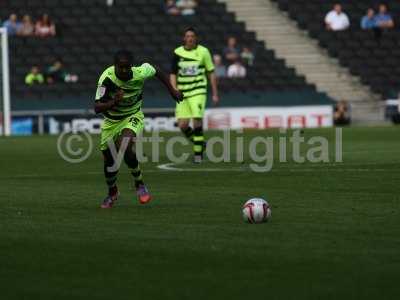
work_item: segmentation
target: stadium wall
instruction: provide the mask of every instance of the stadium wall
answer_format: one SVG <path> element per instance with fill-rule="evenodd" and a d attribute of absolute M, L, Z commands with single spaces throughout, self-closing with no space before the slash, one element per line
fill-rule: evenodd
<path fill-rule="evenodd" d="M 206 130 L 239 129 L 256 129 L 279 128 L 308 128 L 327 127 L 332 126 L 333 110 L 332 106 L 328 105 L 320 105 L 316 106 L 269 107 L 240 107 L 211 108 L 206 110 L 204 126 Z M 58 134 L 66 132 L 77 132 L 86 131 L 92 134 L 99 134 L 102 118 L 95 115 L 92 111 L 76 110 L 68 110 L 66 111 L 47 111 L 35 112 L 23 111 L 15 113 L 12 120 L 12 135 L 19 135 L 46 134 Z M 173 109 L 156 110 L 145 110 L 145 131 L 151 131 L 155 130 L 164 131 L 178 131 L 174 114 Z"/>

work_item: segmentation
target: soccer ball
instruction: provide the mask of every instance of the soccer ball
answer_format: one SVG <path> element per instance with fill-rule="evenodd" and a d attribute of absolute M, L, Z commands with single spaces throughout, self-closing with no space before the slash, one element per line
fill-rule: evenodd
<path fill-rule="evenodd" d="M 251 223 L 262 223 L 268 221 L 268 220 L 271 216 L 271 209 L 268 203 L 268 202 L 263 199 L 259 198 L 253 198 L 249 200 L 243 205 L 243 218 L 246 222 Z"/>

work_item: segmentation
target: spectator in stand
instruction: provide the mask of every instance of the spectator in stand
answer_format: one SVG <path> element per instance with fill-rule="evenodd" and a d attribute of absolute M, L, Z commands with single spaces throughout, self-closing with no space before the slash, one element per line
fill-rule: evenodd
<path fill-rule="evenodd" d="M 74 83 L 78 81 L 78 76 L 75 74 L 71 74 L 67 73 L 64 69 L 64 66 L 61 60 L 57 59 L 47 70 L 46 73 L 46 80 L 48 84 L 61 83 L 65 82 L 68 83 Z"/>
<path fill-rule="evenodd" d="M 349 125 L 351 122 L 350 116 L 347 103 L 345 101 L 341 101 L 337 103 L 335 107 L 334 118 L 334 124 L 337 125 Z"/>
<path fill-rule="evenodd" d="M 178 8 L 183 16 L 194 15 L 195 13 L 195 9 L 197 6 L 197 2 L 194 0 L 178 0 L 176 3 L 177 8 Z"/>
<path fill-rule="evenodd" d="M 38 84 L 43 84 L 44 82 L 44 77 L 40 70 L 38 66 L 34 66 L 30 69 L 32 70 L 26 75 L 25 80 L 25 84 L 30 86 Z"/>
<path fill-rule="evenodd" d="M 165 5 L 165 11 L 167 14 L 177 16 L 175 15 L 180 15 L 180 11 L 176 5 L 176 4 L 175 0 L 166 0 Z"/>
<path fill-rule="evenodd" d="M 249 66 L 253 66 L 254 62 L 254 55 L 252 51 L 251 51 L 249 47 L 243 47 L 242 53 L 241 54 L 241 58 L 245 65 Z"/>
<path fill-rule="evenodd" d="M 65 82 L 65 79 L 67 75 L 65 71 L 64 70 L 63 63 L 60 61 L 62 60 L 56 60 L 51 66 L 47 68 L 46 73 L 46 80 L 48 84 L 51 84 Z"/>
<path fill-rule="evenodd" d="M 362 18 L 361 23 L 361 28 L 365 30 L 368 30 L 376 28 L 375 13 L 375 11 L 371 8 L 370 7 L 367 11 L 367 14 Z"/>
<path fill-rule="evenodd" d="M 11 14 L 7 20 L 3 22 L 3 27 L 5 27 L 7 29 L 8 35 L 13 36 L 11 35 L 16 35 L 20 29 L 21 25 L 21 24 L 18 20 L 18 18 L 16 14 L 14 13 L 12 14 Z"/>
<path fill-rule="evenodd" d="M 227 45 L 224 49 L 223 53 L 224 55 L 224 59 L 230 63 L 232 63 L 236 61 L 239 57 L 240 51 L 238 47 L 237 46 L 237 41 L 235 37 L 229 37 L 227 41 Z"/>
<path fill-rule="evenodd" d="M 330 31 L 342 31 L 348 29 L 350 25 L 350 22 L 348 17 L 342 10 L 342 6 L 339 4 L 335 4 L 333 10 L 328 13 L 325 18 L 326 29 Z"/>
<path fill-rule="evenodd" d="M 395 25 L 392 17 L 387 11 L 388 11 L 387 6 L 384 4 L 380 4 L 379 7 L 379 13 L 376 15 L 375 20 L 377 27 L 383 30 L 386 29 L 392 29 L 394 26 Z"/>
<path fill-rule="evenodd" d="M 237 59 L 233 64 L 228 67 L 227 76 L 230 78 L 242 78 L 246 77 L 247 72 L 246 69 L 241 62 L 240 59 Z"/>
<path fill-rule="evenodd" d="M 55 24 L 52 22 L 47 14 L 43 14 L 41 18 L 36 22 L 35 28 L 35 32 L 36 36 L 41 37 L 47 37 L 54 36 L 56 35 L 56 31 Z"/>
<path fill-rule="evenodd" d="M 32 36 L 34 33 L 34 25 L 29 15 L 24 15 L 24 16 L 22 20 L 22 24 L 17 34 L 20 36 L 25 36 L 23 37 Z"/>
<path fill-rule="evenodd" d="M 221 55 L 217 54 L 216 53 L 213 57 L 215 69 L 214 71 L 217 78 L 221 78 L 226 77 L 227 73 L 226 66 L 222 64 L 222 59 Z"/>

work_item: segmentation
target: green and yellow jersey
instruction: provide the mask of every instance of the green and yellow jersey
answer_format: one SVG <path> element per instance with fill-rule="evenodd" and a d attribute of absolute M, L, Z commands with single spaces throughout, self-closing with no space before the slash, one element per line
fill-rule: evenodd
<path fill-rule="evenodd" d="M 95 101 L 106 101 L 114 97 L 114 96 L 118 90 L 122 90 L 124 93 L 123 100 L 116 106 L 104 113 L 105 118 L 112 120 L 122 120 L 141 111 L 143 96 L 144 81 L 147 79 L 152 77 L 157 73 L 154 67 L 148 63 L 145 63 L 137 67 L 132 67 L 132 78 L 127 81 L 122 81 L 117 78 L 114 66 L 111 66 L 106 69 L 99 78 Z"/>
<path fill-rule="evenodd" d="M 177 75 L 177 87 L 183 94 L 186 99 L 194 96 L 207 94 L 207 73 L 214 71 L 214 66 L 210 52 L 206 47 L 199 45 L 195 49 L 188 50 L 181 46 L 175 49 L 171 67 L 171 73 Z"/>

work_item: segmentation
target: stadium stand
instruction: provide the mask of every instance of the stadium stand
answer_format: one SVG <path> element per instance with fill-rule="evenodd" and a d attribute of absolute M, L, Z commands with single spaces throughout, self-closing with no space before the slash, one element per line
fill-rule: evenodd
<path fill-rule="evenodd" d="M 166 15 L 161 0 L 117 0 L 113 6 L 107 6 L 105 0 L 14 0 L 0 2 L 2 20 L 6 19 L 10 13 L 14 12 L 21 16 L 27 13 L 36 19 L 43 13 L 49 14 L 57 27 L 57 36 L 42 39 L 31 37 L 10 37 L 12 81 L 13 109 L 35 109 L 43 106 L 55 108 L 61 103 L 66 108 L 87 106 L 91 101 L 99 74 L 106 66 L 112 63 L 113 53 L 119 48 L 129 48 L 134 52 L 137 62 L 150 60 L 168 70 L 172 51 L 180 42 L 182 29 L 190 25 L 197 28 L 202 42 L 210 48 L 213 53 L 221 53 L 228 36 L 237 36 L 240 44 L 250 46 L 256 54 L 255 64 L 248 71 L 248 76 L 243 79 L 226 79 L 220 80 L 221 93 L 239 95 L 247 91 L 255 93 L 269 93 L 273 99 L 284 102 L 281 92 L 290 93 L 295 102 L 304 99 L 313 103 L 331 100 L 324 94 L 317 92 L 315 86 L 306 83 L 305 78 L 296 74 L 293 68 L 288 68 L 283 60 L 276 58 L 274 52 L 267 49 L 263 43 L 257 41 L 253 32 L 246 31 L 243 23 L 235 21 L 234 15 L 226 10 L 225 5 L 213 0 L 202 0 L 196 11 L 196 15 L 188 17 Z M 68 70 L 79 75 L 79 81 L 75 83 L 28 87 L 23 83 L 24 77 L 33 65 L 38 65 L 43 69 L 57 58 L 61 58 Z M 162 97 L 158 97 L 159 84 L 153 80 L 145 91 L 160 101 L 152 101 L 154 105 L 163 105 Z M 266 97 L 258 95 L 253 98 L 255 102 L 265 101 Z"/>
<path fill-rule="evenodd" d="M 397 29 L 389 30 L 383 33 L 379 40 L 373 31 L 362 30 L 360 26 L 360 19 L 365 15 L 368 8 L 372 7 L 377 11 L 378 4 L 382 1 L 367 0 L 349 1 L 343 1 L 327 0 L 322 2 L 318 0 L 298 0 L 294 1 L 286 0 L 272 0 L 278 3 L 280 9 L 287 12 L 292 19 L 295 20 L 300 28 L 307 30 L 310 36 L 318 40 L 320 46 L 326 48 L 330 56 L 338 58 L 342 65 L 349 68 L 350 72 L 354 75 L 360 76 L 363 83 L 369 85 L 375 93 L 381 94 L 383 98 L 392 97 L 397 94 L 400 89 L 400 52 L 399 48 L 400 44 L 400 33 Z M 341 3 L 345 12 L 350 18 L 351 25 L 349 30 L 338 32 L 326 31 L 324 23 L 325 14 L 330 11 L 335 3 Z M 397 21 L 400 14 L 400 3 L 396 1 L 389 1 L 389 10 L 393 18 Z"/>

